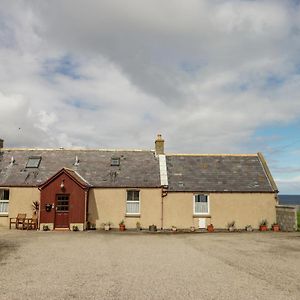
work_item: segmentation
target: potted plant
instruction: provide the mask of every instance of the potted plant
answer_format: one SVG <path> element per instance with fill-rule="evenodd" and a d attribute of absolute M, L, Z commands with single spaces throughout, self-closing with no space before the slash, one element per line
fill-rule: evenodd
<path fill-rule="evenodd" d="M 253 229 L 251 225 L 246 225 L 245 228 L 246 231 L 251 232 L 253 231 Z"/>
<path fill-rule="evenodd" d="M 177 231 L 177 227 L 173 225 L 172 225 L 171 229 L 174 233 L 175 232 Z"/>
<path fill-rule="evenodd" d="M 79 231 L 79 229 L 77 225 L 73 225 L 72 228 L 73 231 Z"/>
<path fill-rule="evenodd" d="M 261 231 L 267 231 L 268 230 L 267 225 L 268 223 L 266 219 L 264 219 L 260 222 L 259 229 Z"/>
<path fill-rule="evenodd" d="M 43 225 L 43 231 L 49 231 L 49 226 L 47 225 Z"/>
<path fill-rule="evenodd" d="M 229 222 L 227 225 L 228 231 L 232 232 L 235 231 L 235 221 L 231 221 L 233 222 Z"/>
<path fill-rule="evenodd" d="M 213 224 L 209 224 L 207 227 L 207 231 L 209 232 L 213 232 L 214 230 L 214 228 Z"/>
<path fill-rule="evenodd" d="M 32 204 L 33 214 L 36 215 L 38 214 L 39 206 L 39 202 L 37 201 L 33 201 Z"/>
<path fill-rule="evenodd" d="M 191 226 L 190 229 L 191 232 L 195 232 L 195 226 Z"/>
<path fill-rule="evenodd" d="M 140 222 L 136 222 L 136 229 L 138 230 L 142 230 L 141 223 Z"/>
<path fill-rule="evenodd" d="M 125 231 L 126 227 L 125 229 L 125 222 L 126 221 L 122 220 L 121 221 L 119 224 L 119 230 L 121 231 Z"/>
<path fill-rule="evenodd" d="M 157 231 L 157 226 L 153 224 L 149 226 L 149 231 Z"/>
<path fill-rule="evenodd" d="M 278 223 L 273 223 L 272 226 L 272 230 L 276 232 L 280 231 L 280 227 Z"/>
<path fill-rule="evenodd" d="M 103 224 L 103 225 L 105 231 L 109 231 L 111 228 L 112 223 L 111 222 L 107 222 Z"/>

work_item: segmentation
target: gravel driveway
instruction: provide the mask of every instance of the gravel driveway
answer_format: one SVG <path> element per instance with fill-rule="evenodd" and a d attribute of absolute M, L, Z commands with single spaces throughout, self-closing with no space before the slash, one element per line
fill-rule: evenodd
<path fill-rule="evenodd" d="M 258 233 L 166 234 L 103 232 L 99 231 L 81 232 L 25 232 L 14 230 L 0 230 L 0 280 L 1 286 L 0 299 L 143 299 L 300 299 L 300 233 Z"/>

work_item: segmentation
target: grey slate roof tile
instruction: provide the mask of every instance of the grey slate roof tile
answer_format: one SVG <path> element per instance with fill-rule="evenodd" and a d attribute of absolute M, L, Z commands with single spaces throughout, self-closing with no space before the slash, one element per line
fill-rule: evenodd
<path fill-rule="evenodd" d="M 74 170 L 93 186 L 98 187 L 156 187 L 160 186 L 159 168 L 158 159 L 152 151 L 117 151 L 95 150 L 19 150 L 15 149 L 11 150 L 2 149 L 0 152 L 0 186 L 38 186 L 63 168 L 68 168 Z M 30 156 L 41 156 L 42 158 L 39 168 L 26 168 L 26 164 Z M 120 166 L 111 166 L 111 157 L 120 157 Z M 74 165 L 76 155 L 80 161 L 78 166 Z M 15 159 L 11 165 L 11 157 Z"/>
<path fill-rule="evenodd" d="M 167 165 L 169 187 L 169 191 L 183 191 L 222 192 L 226 191 L 239 192 L 272 192 L 273 190 L 266 175 L 258 157 L 255 155 L 244 156 L 246 155 L 232 155 L 193 155 L 170 155 L 166 157 Z"/>

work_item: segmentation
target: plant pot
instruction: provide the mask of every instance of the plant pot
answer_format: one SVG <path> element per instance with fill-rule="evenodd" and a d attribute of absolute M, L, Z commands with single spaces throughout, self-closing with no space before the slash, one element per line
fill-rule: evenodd
<path fill-rule="evenodd" d="M 247 225 L 245 228 L 246 231 L 248 232 L 252 232 L 253 230 L 252 226 L 251 225 Z"/>
<path fill-rule="evenodd" d="M 190 229 L 191 232 L 195 232 L 195 227 L 193 226 L 191 226 Z"/>
<path fill-rule="evenodd" d="M 153 231 L 151 232 L 157 231 L 157 226 L 155 225 L 150 225 L 149 227 L 149 231 Z"/>
<path fill-rule="evenodd" d="M 228 230 L 230 232 L 234 232 L 235 231 L 235 227 L 229 227 Z"/>
<path fill-rule="evenodd" d="M 267 231 L 268 230 L 267 225 L 260 225 L 259 228 L 260 231 Z"/>
<path fill-rule="evenodd" d="M 177 230 L 177 228 L 175 227 L 170 228 L 172 229 L 172 232 L 176 232 Z"/>
<path fill-rule="evenodd" d="M 272 224 L 272 230 L 275 232 L 279 232 L 280 230 L 280 228 L 278 224 L 274 224 L 273 226 Z"/>
<path fill-rule="evenodd" d="M 105 231 L 109 231 L 110 229 L 110 225 L 104 225 L 104 229 Z"/>
<path fill-rule="evenodd" d="M 121 231 L 125 231 L 126 227 L 125 229 L 125 224 L 120 224 L 119 227 L 120 232 Z"/>
<path fill-rule="evenodd" d="M 209 232 L 213 232 L 214 230 L 214 226 L 211 224 L 207 226 L 207 231 Z"/>

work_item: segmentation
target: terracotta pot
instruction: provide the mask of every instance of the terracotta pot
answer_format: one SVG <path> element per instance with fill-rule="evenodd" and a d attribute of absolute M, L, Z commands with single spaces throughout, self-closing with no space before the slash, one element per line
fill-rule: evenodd
<path fill-rule="evenodd" d="M 272 224 L 272 230 L 275 232 L 279 232 L 280 230 L 280 228 L 278 224 L 274 224 L 273 226 Z"/>
<path fill-rule="evenodd" d="M 120 224 L 119 227 L 120 232 L 121 231 L 125 231 L 125 224 Z"/>
<path fill-rule="evenodd" d="M 259 230 L 262 231 L 267 231 L 268 229 L 266 225 L 260 225 Z"/>
<path fill-rule="evenodd" d="M 214 228 L 212 224 L 211 224 L 207 226 L 207 231 L 209 232 L 213 232 L 214 230 Z"/>

